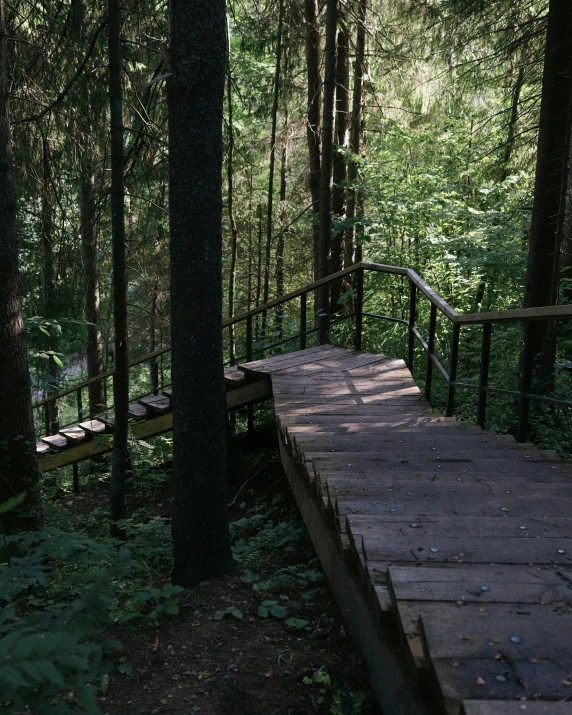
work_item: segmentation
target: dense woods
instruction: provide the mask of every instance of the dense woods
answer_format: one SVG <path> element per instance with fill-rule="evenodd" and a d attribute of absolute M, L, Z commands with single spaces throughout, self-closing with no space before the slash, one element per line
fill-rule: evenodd
<path fill-rule="evenodd" d="M 227 509 L 232 433 L 252 431 L 254 412 L 226 414 L 222 369 L 260 356 L 267 345 L 281 343 L 275 352 L 298 349 L 307 303 L 277 305 L 221 331 L 221 322 L 361 261 L 413 268 L 459 314 L 561 305 L 572 302 L 572 7 L 569 0 L 432 0 L 425 2 L 374 0 L 173 0 L 169 3 L 68 0 L 0 0 L 0 447 L 0 518 L 4 543 L 0 578 L 0 634 L 27 638 L 27 626 L 46 631 L 47 644 L 36 665 L 0 674 L 5 712 L 96 712 L 112 666 L 100 631 L 144 614 L 147 624 L 178 611 L 175 595 L 212 577 L 234 574 L 245 566 L 232 542 L 239 529 Z M 522 349 L 527 344 L 535 360 L 530 382 L 541 395 L 572 400 L 571 334 L 568 322 L 546 321 L 524 336 L 519 324 L 492 333 L 491 383 L 512 390 L 523 380 Z M 113 452 L 41 475 L 34 446 L 38 439 L 103 415 L 112 411 Z M 349 274 L 308 295 L 308 343 L 353 344 L 349 323 L 361 288 Z M 539 403 L 530 414 L 531 439 L 566 456 L 572 454 L 570 409 Z M 142 396 L 158 398 L 172 388 L 173 428 L 144 443 L 133 438 L 130 403 Z M 367 312 L 407 321 L 411 295 L 396 275 L 366 274 Z M 400 322 L 366 322 L 363 349 L 406 358 L 407 342 Z M 92 511 L 71 519 L 60 506 L 80 483 L 104 485 L 105 496 Z M 459 381 L 468 382 L 479 374 L 482 338 L 469 328 L 460 345 Z M 489 427 L 516 434 L 515 401 L 499 393 L 489 398 Z M 457 392 L 458 415 L 475 421 L 477 395 Z M 439 323 L 434 353 L 448 356 L 452 327 Z M 146 507 L 174 481 L 171 512 Z M 434 378 L 434 409 L 445 411 L 448 390 Z M 428 327 L 429 306 L 418 306 L 417 326 Z M 425 365 L 418 359 L 414 377 L 423 385 Z M 264 408 L 256 408 L 259 423 L 269 418 Z M 83 393 L 71 388 L 89 379 Z"/>

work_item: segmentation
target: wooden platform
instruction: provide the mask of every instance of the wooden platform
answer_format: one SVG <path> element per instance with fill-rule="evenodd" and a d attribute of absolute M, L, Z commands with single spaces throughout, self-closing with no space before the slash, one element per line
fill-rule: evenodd
<path fill-rule="evenodd" d="M 549 453 L 444 417 L 434 415 L 402 361 L 325 346 L 240 366 L 245 373 L 271 377 L 283 465 L 339 606 L 369 666 L 372 682 L 385 714 L 438 712 L 471 715 L 572 715 L 572 466 Z"/>

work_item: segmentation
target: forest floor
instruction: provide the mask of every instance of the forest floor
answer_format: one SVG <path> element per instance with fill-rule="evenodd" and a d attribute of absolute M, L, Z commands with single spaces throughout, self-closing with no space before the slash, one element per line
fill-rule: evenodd
<path fill-rule="evenodd" d="M 108 690 L 98 703 L 103 715 L 119 715 L 183 713 L 209 715 L 305 715 L 311 713 L 337 715 L 372 715 L 378 711 L 368 683 L 367 670 L 345 629 L 281 467 L 274 436 L 258 435 L 255 448 L 244 440 L 233 459 L 240 465 L 229 488 L 229 503 L 239 494 L 229 511 L 233 548 L 238 564 L 237 576 L 212 580 L 178 596 L 179 615 L 162 616 L 155 626 L 144 626 L 138 621 L 115 627 L 107 635 L 122 642 L 123 648 L 115 658 L 128 667 L 111 671 Z M 167 481 L 146 504 L 148 513 L 168 517 L 172 502 Z M 98 486 L 95 492 L 83 491 L 82 507 L 87 510 L 106 502 L 105 485 Z M 168 581 L 168 562 L 163 572 L 165 585 Z"/>

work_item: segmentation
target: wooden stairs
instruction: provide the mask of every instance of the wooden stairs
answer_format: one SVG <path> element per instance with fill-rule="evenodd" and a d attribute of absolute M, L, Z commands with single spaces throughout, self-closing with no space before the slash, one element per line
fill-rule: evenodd
<path fill-rule="evenodd" d="M 61 429 L 57 434 L 42 437 L 36 444 L 36 452 L 40 471 L 47 472 L 111 451 L 113 443 L 114 416 L 111 411 L 96 417 Z M 160 395 L 143 397 L 130 404 L 129 411 L 132 438 L 142 440 L 156 436 L 171 430 L 173 424 L 172 401 L 172 390 L 168 387 Z M 224 380 L 228 410 L 234 410 L 267 398 L 271 396 L 270 381 L 264 376 L 249 374 L 237 367 L 224 369 Z"/>

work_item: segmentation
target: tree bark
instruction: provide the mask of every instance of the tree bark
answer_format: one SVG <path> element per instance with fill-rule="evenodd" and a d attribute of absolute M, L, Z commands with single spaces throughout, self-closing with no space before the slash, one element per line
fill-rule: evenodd
<path fill-rule="evenodd" d="M 55 285 L 53 251 L 53 191 L 50 173 L 50 152 L 46 135 L 42 139 L 42 164 L 43 168 L 41 204 L 40 240 L 42 259 L 42 284 L 43 314 L 46 319 L 55 319 Z M 45 429 L 47 435 L 57 434 L 59 426 L 58 401 L 54 399 L 44 405 Z M 51 356 L 46 363 L 46 371 L 56 382 L 50 385 L 51 389 L 57 388 L 58 366 Z M 54 330 L 48 326 L 50 336 L 45 339 L 46 350 L 57 352 L 58 338 Z"/>
<path fill-rule="evenodd" d="M 286 132 L 289 120 L 287 108 L 285 109 L 284 134 L 281 152 L 280 183 L 280 218 L 282 225 L 286 220 L 286 200 L 287 178 L 288 154 L 288 142 Z M 284 295 L 284 264 L 285 232 L 281 230 L 277 239 L 276 252 L 276 267 L 275 271 L 276 287 L 276 297 Z M 276 307 L 276 322 L 277 342 L 282 339 L 284 308 L 283 304 Z"/>
<path fill-rule="evenodd" d="M 333 215 L 343 220 L 346 208 L 346 155 L 339 149 L 348 150 L 349 86 L 349 58 L 348 35 L 345 15 L 341 15 L 338 36 L 338 49 L 336 79 L 336 115 L 335 140 L 336 148 L 333 161 Z M 343 243 L 344 231 L 335 229 L 332 238 L 329 273 L 339 272 L 343 266 Z M 330 312 L 333 317 L 342 307 L 337 303 L 343 292 L 341 278 L 331 284 Z"/>
<path fill-rule="evenodd" d="M 337 29 L 339 0 L 327 0 L 326 7 L 326 37 L 323 106 L 320 199 L 320 230 L 318 278 L 325 277 L 328 273 L 329 262 L 332 234 L 332 195 L 334 140 L 337 54 Z M 325 286 L 316 291 L 319 295 L 319 340 L 322 344 L 328 342 L 329 328 L 329 286 Z"/>
<path fill-rule="evenodd" d="M 103 344 L 101 332 L 98 327 L 100 323 L 100 286 L 97 262 L 95 192 L 95 179 L 91 167 L 86 168 L 80 177 L 80 205 L 82 256 L 85 284 L 85 306 L 84 313 L 86 321 L 94 325 L 87 325 L 87 366 L 88 378 L 96 377 L 104 371 L 103 358 Z M 92 418 L 105 409 L 105 388 L 104 381 L 100 380 L 91 384 L 88 388 L 89 414 Z"/>
<path fill-rule="evenodd" d="M 127 287 L 125 247 L 124 178 L 124 138 L 121 75 L 121 45 L 120 41 L 121 21 L 119 0 L 108 0 L 110 116 L 111 120 L 111 191 L 113 275 L 113 294 L 115 349 L 115 369 L 113 388 L 115 415 L 110 497 L 110 511 L 113 524 L 126 516 L 125 503 L 125 482 L 129 466 L 128 439 L 129 378 L 127 332 Z M 117 536 L 121 535 L 116 526 L 112 526 L 112 533 Z"/>
<path fill-rule="evenodd" d="M 276 144 L 277 119 L 279 103 L 283 32 L 284 14 L 284 0 L 280 0 L 279 11 L 277 44 L 273 96 L 272 121 L 270 147 L 270 160 L 267 207 L 267 215 L 263 295 L 263 304 L 269 301 L 270 264 L 273 223 L 273 203 Z M 266 311 L 262 317 L 262 340 L 265 340 L 266 324 Z"/>
<path fill-rule="evenodd" d="M 365 55 L 366 33 L 367 0 L 359 0 L 356 36 L 356 53 L 354 65 L 354 72 L 352 106 L 352 112 L 350 126 L 350 150 L 353 156 L 359 157 L 362 128 L 363 77 L 365 73 Z M 345 232 L 344 245 L 345 249 L 344 264 L 346 268 L 354 263 L 355 224 L 351 223 L 356 216 L 356 209 L 358 202 L 358 190 L 356 185 L 358 178 L 358 167 L 355 160 L 351 160 L 348 165 L 348 185 L 346 213 L 346 217 L 350 224 Z M 358 251 L 356 246 L 355 262 L 359 262 L 361 258 L 361 245 Z"/>
<path fill-rule="evenodd" d="M 572 6 L 568 0 L 550 0 L 544 63 L 534 198 L 524 299 L 524 307 L 553 305 L 557 303 L 562 243 L 562 203 L 565 199 L 566 178 L 571 115 L 570 100 L 572 96 Z M 540 356 L 538 364 L 540 378 L 545 378 L 552 372 L 555 352 L 555 332 L 553 323 L 539 323 L 538 328 L 535 332 L 534 353 Z"/>
<path fill-rule="evenodd" d="M 18 268 L 18 253 L 16 227 L 16 195 L 14 183 L 9 118 L 9 84 L 7 74 L 7 34 L 4 15 L 4 0 L 0 0 L 0 257 L 0 373 L 5 377 L 0 382 L 0 504 L 26 491 L 26 498 L 21 506 L 0 516 L 0 527 L 3 533 L 8 534 L 23 529 L 34 529 L 40 524 L 40 505 L 30 382 L 27 360 L 25 329 L 22 317 Z"/>
<path fill-rule="evenodd" d="M 313 217 L 313 269 L 314 280 L 318 280 L 319 272 L 320 239 L 319 218 L 321 147 L 321 97 L 320 52 L 319 9 L 318 0 L 305 0 L 305 50 L 307 70 L 307 139 L 309 154 L 309 186 L 311 194 Z"/>
<path fill-rule="evenodd" d="M 151 304 L 149 346 L 150 352 L 154 352 L 157 348 L 156 334 L 157 330 L 158 308 L 160 300 L 158 282 L 154 285 Z M 150 377 L 151 389 L 154 395 L 159 395 L 159 364 L 156 357 L 150 360 Z"/>
<path fill-rule="evenodd" d="M 227 70 L 227 92 L 228 114 L 228 148 L 227 171 L 228 190 L 227 199 L 228 212 L 231 235 L 231 260 L 229 280 L 228 299 L 228 317 L 234 316 L 234 302 L 236 278 L 236 271 L 238 240 L 238 233 L 234 215 L 233 198 L 233 169 L 234 147 L 233 112 L 232 99 L 232 80 L 229 59 Z M 230 362 L 231 366 L 235 364 L 235 348 L 234 327 L 232 324 L 229 328 Z"/>
<path fill-rule="evenodd" d="M 210 0 L 207 11 L 202 0 L 171 0 L 171 56 L 174 75 L 168 82 L 170 217 L 171 240 L 172 381 L 173 385 L 174 509 L 172 525 L 174 563 L 172 577 L 174 583 L 190 589 L 207 578 L 230 574 L 233 570 L 225 492 L 226 459 L 222 340 L 222 133 L 226 59 L 226 9 L 224 0 Z"/>

